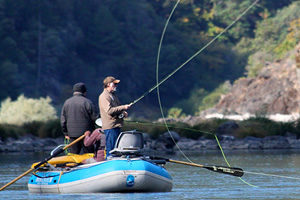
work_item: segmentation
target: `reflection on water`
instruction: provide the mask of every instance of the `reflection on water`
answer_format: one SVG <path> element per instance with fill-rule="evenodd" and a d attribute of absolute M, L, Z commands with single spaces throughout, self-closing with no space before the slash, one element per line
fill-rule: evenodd
<path fill-rule="evenodd" d="M 253 187 L 246 184 L 238 178 L 209 171 L 205 169 L 170 163 L 165 166 L 173 177 L 174 183 L 172 192 L 166 193 L 151 193 L 111 194 L 32 194 L 27 191 L 27 182 L 30 175 L 26 176 L 4 190 L 0 194 L 1 199 L 62 199 L 67 200 L 72 199 L 300 199 L 300 151 L 287 151 L 273 150 L 271 151 L 231 151 L 225 153 L 230 164 L 234 167 L 239 167 L 243 169 L 247 172 L 253 172 L 291 177 L 296 179 L 281 178 L 267 175 L 259 175 L 247 173 L 243 176 L 243 180 L 258 187 Z M 49 155 L 41 153 L 29 153 L 25 154 L 17 153 L 15 154 L 0 154 L 0 186 L 9 182 L 30 168 L 31 164 L 41 160 Z M 220 152 L 212 151 L 206 152 L 193 152 L 186 155 L 195 163 L 203 164 L 226 165 Z M 173 155 L 168 157 L 177 160 L 184 160 L 183 156 L 177 156 Z"/>

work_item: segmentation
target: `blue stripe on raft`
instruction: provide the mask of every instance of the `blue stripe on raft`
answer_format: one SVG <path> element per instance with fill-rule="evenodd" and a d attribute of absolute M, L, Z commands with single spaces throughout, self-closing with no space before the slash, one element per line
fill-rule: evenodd
<path fill-rule="evenodd" d="M 123 170 L 130 170 L 147 171 L 162 176 L 171 180 L 172 180 L 171 176 L 170 175 L 165 169 L 161 167 L 146 161 L 140 160 L 110 160 L 112 161 L 108 161 L 98 164 L 99 165 L 94 165 L 87 168 L 83 168 L 64 173 L 60 180 L 60 184 L 65 183 L 86 179 L 95 176 L 111 172 Z M 56 176 L 54 178 L 48 181 L 45 181 L 47 185 L 58 184 L 55 180 L 59 178 L 59 172 L 58 173 L 54 172 L 39 172 L 38 175 L 42 176 Z M 36 183 L 35 179 L 31 184 L 36 184 Z"/>

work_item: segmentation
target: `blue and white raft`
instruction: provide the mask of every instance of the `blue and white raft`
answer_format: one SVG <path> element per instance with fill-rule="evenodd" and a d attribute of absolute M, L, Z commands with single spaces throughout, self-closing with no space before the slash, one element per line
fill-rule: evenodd
<path fill-rule="evenodd" d="M 163 166 L 165 163 L 152 160 L 145 156 L 140 156 L 140 151 L 143 147 L 143 138 L 141 133 L 134 131 L 127 132 L 122 132 L 117 141 L 115 149 L 110 152 L 115 156 L 105 161 L 88 164 L 80 164 L 78 165 L 69 161 L 69 163 L 60 163 L 61 160 L 67 160 L 71 158 L 63 159 L 57 158 L 47 164 L 34 173 L 29 180 L 28 185 L 29 191 L 35 193 L 86 193 L 109 192 L 168 192 L 172 190 L 172 179 L 169 173 Z M 72 164 L 78 166 L 71 167 Z M 62 156 L 61 158 L 65 157 L 69 156 Z"/>

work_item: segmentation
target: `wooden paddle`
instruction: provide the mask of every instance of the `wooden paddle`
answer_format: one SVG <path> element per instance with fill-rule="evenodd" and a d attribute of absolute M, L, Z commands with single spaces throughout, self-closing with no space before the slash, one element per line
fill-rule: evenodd
<path fill-rule="evenodd" d="M 243 170 L 240 168 L 236 168 L 224 166 L 220 166 L 208 165 L 210 166 L 198 164 L 192 163 L 181 161 L 176 160 L 166 159 L 166 161 L 174 163 L 187 165 L 197 167 L 204 168 L 212 171 L 229 175 L 240 177 L 242 177 L 244 174 Z"/>
<path fill-rule="evenodd" d="M 225 174 L 238 177 L 242 177 L 244 174 L 244 173 L 243 169 L 239 168 L 236 168 L 224 166 L 206 165 L 204 165 L 193 163 L 176 160 L 169 159 L 165 158 L 155 157 L 150 156 L 151 159 L 164 160 L 168 162 L 169 162 L 186 165 L 203 168 L 216 172 Z"/>
<path fill-rule="evenodd" d="M 22 174 L 18 177 L 13 180 L 2 187 L 1 186 L 0 191 L 4 190 L 5 188 L 14 183 L 23 177 L 32 172 L 51 159 L 56 156 L 63 152 L 64 152 L 64 150 L 70 147 L 76 143 L 81 140 L 86 136 L 84 135 L 81 136 L 69 144 L 65 146 L 61 149 L 59 149 L 52 154 L 54 155 L 51 155 L 44 160 L 39 163 L 38 164 L 33 167 L 35 168 L 31 168 Z"/>

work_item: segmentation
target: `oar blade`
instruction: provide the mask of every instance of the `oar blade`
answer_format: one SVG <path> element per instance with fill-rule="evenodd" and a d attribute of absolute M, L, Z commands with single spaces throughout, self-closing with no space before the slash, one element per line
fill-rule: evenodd
<path fill-rule="evenodd" d="M 204 166 L 202 167 L 212 171 L 225 174 L 234 176 L 238 177 L 242 177 L 244 174 L 243 170 L 240 168 L 236 168 L 224 166 Z"/>

